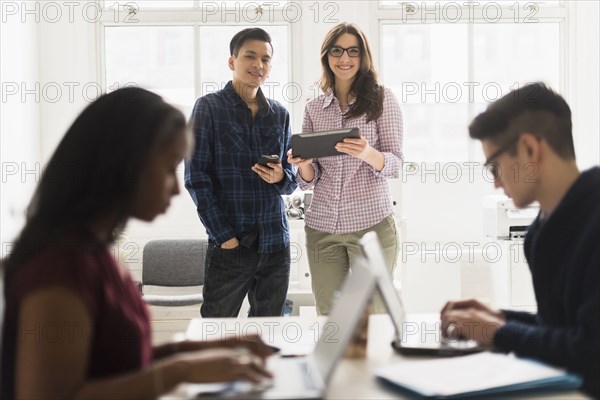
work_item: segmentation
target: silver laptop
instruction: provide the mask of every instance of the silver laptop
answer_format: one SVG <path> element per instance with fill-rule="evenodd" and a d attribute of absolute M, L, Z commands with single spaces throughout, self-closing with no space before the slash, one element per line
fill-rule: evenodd
<path fill-rule="evenodd" d="M 343 356 L 351 340 L 365 308 L 375 290 L 376 278 L 372 269 L 368 268 L 366 260 L 361 257 L 357 257 L 352 264 L 351 272 L 345 281 L 330 313 L 327 321 L 323 326 L 319 339 L 312 353 L 305 357 L 299 358 L 285 358 L 274 356 L 269 358 L 267 367 L 275 376 L 268 387 L 254 385 L 243 382 L 232 383 L 217 391 L 196 393 L 198 398 L 212 397 L 227 398 L 262 399 L 317 399 L 323 397 L 328 383 L 338 362 Z"/>
<path fill-rule="evenodd" d="M 424 320 L 417 319 L 406 315 L 401 299 L 393 285 L 391 276 L 378 239 L 375 232 L 368 232 L 360 239 L 360 246 L 364 255 L 368 261 L 368 265 L 377 279 L 377 288 L 387 308 L 396 330 L 396 337 L 392 344 L 393 348 L 400 353 L 407 355 L 421 355 L 454 356 L 479 352 L 485 350 L 473 340 L 449 339 L 442 337 L 439 318 Z"/>

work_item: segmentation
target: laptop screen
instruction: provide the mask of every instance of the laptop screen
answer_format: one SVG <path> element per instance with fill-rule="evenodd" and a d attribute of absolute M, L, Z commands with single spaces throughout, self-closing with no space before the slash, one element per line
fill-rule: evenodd
<path fill-rule="evenodd" d="M 360 246 L 367 260 L 368 266 L 373 272 L 377 279 L 377 286 L 386 307 L 396 329 L 397 338 L 401 337 L 404 323 L 406 319 L 405 310 L 403 305 L 393 285 L 391 276 L 378 239 L 375 232 L 367 232 L 360 240 Z"/>
<path fill-rule="evenodd" d="M 336 364 L 344 354 L 353 337 L 358 323 L 363 315 L 365 308 L 375 289 L 376 277 L 368 267 L 365 259 L 361 257 L 356 257 L 351 266 L 351 272 L 345 281 L 336 299 L 327 321 L 322 328 L 319 340 L 311 356 L 325 381 L 329 380 Z"/>

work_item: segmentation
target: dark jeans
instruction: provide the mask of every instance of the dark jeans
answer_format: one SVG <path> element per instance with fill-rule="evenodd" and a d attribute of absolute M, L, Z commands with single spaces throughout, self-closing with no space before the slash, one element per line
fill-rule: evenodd
<path fill-rule="evenodd" d="M 241 246 L 231 250 L 222 249 L 214 244 L 209 242 L 206 258 L 203 293 L 204 301 L 200 309 L 202 317 L 237 317 L 246 294 L 248 294 L 250 306 L 249 316 L 281 316 L 288 289 L 290 269 L 290 250 L 289 246 L 282 250 L 274 253 L 258 253 L 256 247 L 248 248 Z"/>

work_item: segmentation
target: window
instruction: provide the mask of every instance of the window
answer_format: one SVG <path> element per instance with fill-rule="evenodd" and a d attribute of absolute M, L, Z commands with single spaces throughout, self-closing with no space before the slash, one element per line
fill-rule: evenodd
<path fill-rule="evenodd" d="M 181 109 L 186 115 L 190 115 L 195 99 L 224 87 L 232 76 L 227 64 L 229 53 L 229 42 L 235 33 L 247 27 L 258 26 L 268 31 L 271 36 L 275 50 L 270 77 L 263 87 L 266 95 L 279 101 L 288 106 L 288 100 L 294 98 L 284 83 L 293 81 L 290 72 L 290 55 L 288 51 L 289 24 L 283 15 L 287 1 L 269 2 L 269 9 L 260 9 L 259 3 L 251 1 L 196 2 L 192 1 L 156 1 L 112 2 L 107 0 L 104 4 L 106 9 L 100 27 L 103 58 L 99 69 L 103 72 L 103 80 L 106 91 L 114 90 L 125 85 L 136 85 L 156 92 Z"/>
<path fill-rule="evenodd" d="M 107 90 L 113 90 L 128 85 L 135 85 L 156 92 L 183 111 L 190 111 L 195 99 L 194 82 L 194 75 L 193 26 L 139 26 L 133 27 L 125 26 L 105 27 L 104 36 L 105 48 L 106 82 Z"/>
<path fill-rule="evenodd" d="M 560 92 L 564 83 L 561 75 L 563 68 L 560 54 L 562 50 L 565 12 L 557 1 L 539 2 L 424 2 L 403 2 L 381 1 L 379 10 L 381 70 L 384 83 L 394 91 L 403 108 L 405 128 L 404 151 L 408 160 L 417 162 L 482 161 L 482 152 L 468 137 L 468 123 L 490 103 L 509 91 L 530 82 L 542 80 Z"/>
<path fill-rule="evenodd" d="M 123 0 L 120 4 L 129 4 L 133 5 L 137 7 L 141 10 L 148 9 L 169 9 L 186 8 L 190 8 L 194 6 L 194 0 L 141 0 L 129 1 Z M 105 5 L 107 6 L 114 5 L 113 0 L 105 0 Z"/>
<path fill-rule="evenodd" d="M 399 8 L 408 5 L 412 6 L 416 8 L 425 8 L 432 9 L 436 5 L 449 8 L 452 7 L 457 7 L 464 6 L 469 3 L 477 4 L 480 6 L 485 6 L 485 3 L 495 3 L 491 1 L 461 0 L 463 1 L 436 0 L 414 1 L 390 0 L 382 0 L 379 2 L 381 7 L 394 7 Z M 513 6 L 515 5 L 522 6 L 534 4 L 548 6 L 558 6 L 560 2 L 557 0 L 544 1 L 518 0 L 501 0 L 508 6 Z M 495 2 L 500 6 L 500 1 Z"/>

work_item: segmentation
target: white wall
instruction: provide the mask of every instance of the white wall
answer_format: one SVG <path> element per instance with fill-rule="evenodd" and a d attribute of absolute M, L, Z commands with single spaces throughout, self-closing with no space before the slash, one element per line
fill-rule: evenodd
<path fill-rule="evenodd" d="M 97 80 L 96 45 L 96 23 L 86 21 L 78 11 L 74 10 L 72 22 L 64 15 L 59 22 L 42 21 L 39 25 L 39 55 L 41 61 L 39 75 L 42 86 L 61 88 L 57 96 L 48 91 L 41 104 L 41 135 L 42 159 L 48 160 L 64 134 L 81 110 L 101 94 L 101 85 Z"/>
<path fill-rule="evenodd" d="M 1 51 L 0 62 L 1 99 L 0 108 L 0 157 L 2 169 L 0 192 L 0 239 L 3 248 L 0 256 L 4 256 L 11 242 L 24 222 L 24 212 L 39 174 L 39 164 L 41 149 L 39 129 L 40 123 L 40 101 L 36 100 L 35 89 L 33 94 L 25 95 L 23 89 L 34 89 L 39 79 L 39 26 L 35 22 L 25 23 L 16 18 L 3 21 L 0 25 L 0 47 Z M 0 5 L 4 11 L 5 3 L 0 1 Z"/>
<path fill-rule="evenodd" d="M 55 23 L 43 22 L 36 24 L 2 23 L 2 81 L 39 81 L 42 86 L 50 83 L 63 87 L 63 95 L 56 103 L 42 99 L 39 103 L 12 101 L 2 104 L 2 161 L 27 160 L 45 162 L 69 125 L 94 93 L 94 86 L 99 80 L 96 55 L 97 38 L 96 25 L 84 20 L 79 10 L 71 23 L 66 17 Z M 401 191 L 399 181 L 390 182 L 395 199 L 403 199 L 398 206 L 398 214 L 407 218 L 405 241 L 429 246 L 454 242 L 482 241 L 481 197 L 494 191 L 491 184 L 483 179 L 479 170 L 471 180 L 468 165 L 461 165 L 461 177 L 456 181 L 455 169 L 443 170 L 441 164 L 439 173 L 421 175 L 424 166 L 418 165 L 417 173 L 406 172 Z M 580 166 L 587 167 L 599 163 L 600 154 L 598 112 L 600 108 L 599 91 L 599 60 L 598 3 L 589 1 L 570 1 L 568 10 L 576 19 L 568 28 L 569 63 L 567 73 L 569 90 L 566 96 L 573 109 L 576 147 Z M 139 265 L 143 243 L 154 237 L 204 237 L 204 230 L 196 216 L 194 206 L 185 191 L 173 204 L 168 215 L 161 217 L 151 225 L 131 222 L 127 241 L 135 243 L 120 253 L 135 265 Z M 300 49 L 295 49 L 293 78 L 309 93 L 308 88 L 320 77 L 319 46 L 325 34 L 333 24 L 322 22 L 328 1 L 319 3 L 322 14 L 316 23 L 313 11 L 304 9 L 303 18 L 291 28 L 305 39 Z M 8 195 L 7 185 L 2 184 L 2 237 L 9 237 L 21 227 L 21 215 L 25 199 L 29 197 L 29 185 L 13 183 L 18 193 Z M 371 39 L 377 37 L 378 27 L 367 1 L 340 1 L 334 18 L 340 21 L 352 21 L 360 25 Z M 294 131 L 300 131 L 303 103 L 292 104 Z M 460 277 L 456 278 L 456 270 L 451 268 L 440 274 L 428 273 L 432 279 L 448 279 L 446 272 L 460 285 Z M 448 295 L 462 293 L 460 288 L 451 287 Z M 69 96 L 68 85 L 75 85 L 73 97 Z M 375 62 L 379 60 L 379 51 L 374 47 Z M 314 2 L 302 2 L 305 8 Z M 411 161 L 410 154 L 406 154 L 406 160 Z M 87 85 L 88 92 L 81 91 Z"/>
<path fill-rule="evenodd" d="M 570 53 L 568 71 L 569 92 L 567 98 L 573 113 L 573 128 L 576 152 L 579 167 L 583 169 L 600 164 L 600 119 L 599 115 L 600 103 L 600 54 L 599 50 L 600 28 L 599 18 L 600 14 L 600 3 L 593 1 L 579 1 L 569 1 L 569 12 L 577 21 L 569 27 L 568 35 Z"/>

